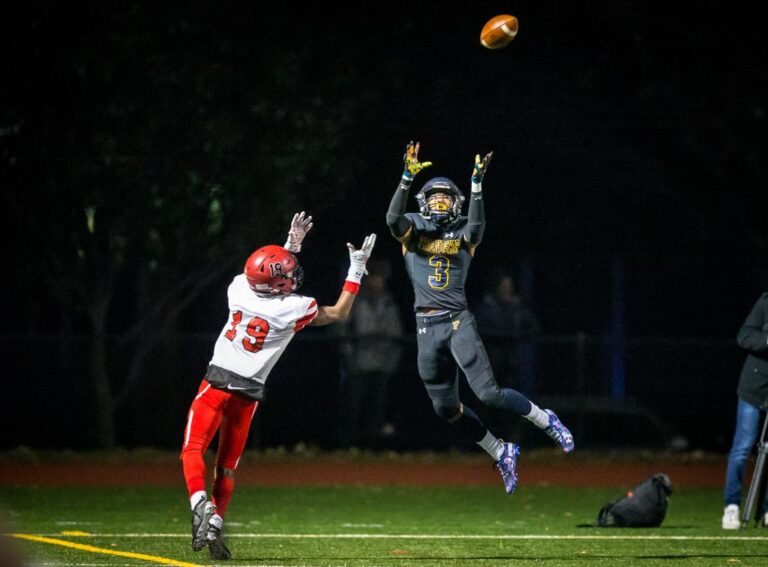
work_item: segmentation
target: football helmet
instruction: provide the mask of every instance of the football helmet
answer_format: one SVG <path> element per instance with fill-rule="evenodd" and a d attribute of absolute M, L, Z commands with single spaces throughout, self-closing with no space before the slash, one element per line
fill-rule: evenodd
<path fill-rule="evenodd" d="M 283 247 L 276 245 L 267 245 L 258 249 L 249 256 L 244 267 L 244 273 L 251 289 L 258 293 L 277 295 L 282 294 L 289 294 L 297 290 L 303 282 L 304 274 L 295 255 Z"/>
<path fill-rule="evenodd" d="M 419 205 L 420 212 L 424 217 L 429 218 L 440 225 L 446 225 L 452 222 L 460 216 L 465 197 L 458 187 L 449 179 L 445 177 L 435 177 L 426 182 L 416 195 L 416 199 Z M 439 199 L 430 199 L 431 196 L 440 193 L 448 195 L 451 200 L 450 205 L 446 206 L 441 203 Z"/>

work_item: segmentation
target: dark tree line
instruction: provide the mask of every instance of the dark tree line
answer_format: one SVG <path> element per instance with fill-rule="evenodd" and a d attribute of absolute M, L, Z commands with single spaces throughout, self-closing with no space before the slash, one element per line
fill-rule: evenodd
<path fill-rule="evenodd" d="M 148 374 L 148 361 L 162 346 L 162 339 L 176 328 L 181 314 L 222 274 L 233 272 L 255 244 L 283 237 L 286 219 L 301 207 L 320 212 L 341 200 L 358 165 L 348 149 L 353 144 L 352 129 L 366 123 L 365 89 L 357 87 L 353 70 L 306 88 L 297 78 L 315 75 L 315 53 L 270 48 L 275 32 L 255 13 L 250 16 L 263 32 L 257 38 L 237 31 L 248 24 L 222 12 L 222 29 L 211 29 L 203 11 L 176 17 L 160 8 L 111 8 L 91 6 L 92 13 L 71 15 L 64 7 L 49 6 L 24 12 L 13 35 L 19 85 L 9 89 L 3 118 L 4 202 L 11 234 L 17 234 L 12 275 L 18 292 L 23 290 L 23 331 L 47 333 L 43 309 L 63 310 L 75 321 L 74 330 L 88 335 L 89 369 L 99 446 L 115 445 L 114 413 Z M 119 332 L 121 339 L 111 351 L 108 336 Z"/>
<path fill-rule="evenodd" d="M 188 312 L 210 300 L 211 287 L 232 273 L 255 244 L 281 239 L 289 216 L 305 208 L 321 218 L 316 238 L 334 235 L 333 247 L 356 234 L 387 231 L 382 218 L 399 172 L 401 150 L 410 138 L 422 138 L 428 158 L 436 156 L 435 172 L 465 182 L 473 153 L 494 149 L 496 155 L 489 181 L 489 235 L 475 266 L 479 274 L 528 254 L 538 266 L 545 332 L 569 332 L 590 323 L 606 302 L 598 269 L 609 271 L 614 257 L 626 258 L 635 271 L 638 329 L 663 335 L 672 317 L 640 318 L 653 309 L 695 314 L 711 293 L 734 284 L 728 274 L 716 274 L 717 286 L 691 286 L 713 263 L 738 273 L 737 286 L 768 283 L 768 163 L 765 144 L 767 91 L 765 35 L 760 24 L 735 11 L 724 14 L 711 2 L 692 12 L 681 1 L 665 5 L 664 13 L 651 13 L 643 2 L 599 2 L 565 7 L 555 2 L 520 8 L 521 33 L 512 46 L 496 54 L 478 48 L 476 32 L 497 7 L 483 4 L 454 11 L 371 7 L 353 27 L 346 11 L 252 5 L 247 8 L 127 4 L 116 7 L 86 2 L 72 6 L 37 1 L 13 8 L 2 26 L 0 58 L 7 77 L 0 84 L 0 167 L 7 284 L 5 334 L 71 333 L 86 337 L 89 366 L 84 382 L 93 399 L 98 445 L 116 444 L 115 413 L 151 375 L 152 362 L 165 355 L 162 339 L 178 330 Z M 377 253 L 398 260 L 398 248 L 382 239 Z M 335 254 L 312 242 L 317 264 Z M 747 297 L 724 304 L 723 309 L 752 304 Z M 675 294 L 683 290 L 692 294 L 688 304 Z"/>

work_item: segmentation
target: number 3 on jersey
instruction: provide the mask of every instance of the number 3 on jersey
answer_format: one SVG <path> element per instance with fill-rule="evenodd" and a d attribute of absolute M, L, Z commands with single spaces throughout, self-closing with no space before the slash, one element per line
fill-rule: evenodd
<path fill-rule="evenodd" d="M 429 258 L 428 263 L 430 267 L 434 268 L 434 274 L 429 275 L 427 279 L 430 287 L 438 289 L 443 289 L 447 287 L 449 282 L 449 277 L 450 261 L 448 257 L 444 255 L 434 255 Z"/>
<path fill-rule="evenodd" d="M 254 317 L 248 321 L 246 329 L 246 336 L 242 341 L 243 346 L 247 351 L 255 353 L 259 351 L 263 346 L 266 337 L 269 331 L 269 323 L 260 317 Z M 225 333 L 225 337 L 230 341 L 234 341 L 237 333 L 236 328 L 242 319 L 242 312 L 238 310 L 232 313 L 232 319 L 231 328 Z"/>

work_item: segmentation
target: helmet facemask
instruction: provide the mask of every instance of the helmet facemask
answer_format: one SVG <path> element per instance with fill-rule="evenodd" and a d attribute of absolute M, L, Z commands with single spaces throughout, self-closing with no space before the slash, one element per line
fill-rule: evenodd
<path fill-rule="evenodd" d="M 271 294 L 278 295 L 287 295 L 299 289 L 303 283 L 304 279 L 304 273 L 303 269 L 299 264 L 294 254 L 293 256 L 294 268 L 286 273 L 281 274 L 281 277 L 273 285 L 270 291 Z"/>
<path fill-rule="evenodd" d="M 304 271 L 297 261 L 295 268 L 293 271 L 292 278 L 294 283 L 293 290 L 294 291 L 298 290 L 302 285 L 304 281 Z"/>
<path fill-rule="evenodd" d="M 440 225 L 447 225 L 453 218 L 452 212 L 454 208 L 455 200 L 453 196 L 445 192 L 435 191 L 426 198 L 426 204 L 430 219 Z"/>
<path fill-rule="evenodd" d="M 464 200 L 464 196 L 457 186 L 449 179 L 444 177 L 437 177 L 428 181 L 416 195 L 416 199 L 419 205 L 421 215 L 441 226 L 445 226 L 453 222 L 461 215 L 461 211 Z"/>

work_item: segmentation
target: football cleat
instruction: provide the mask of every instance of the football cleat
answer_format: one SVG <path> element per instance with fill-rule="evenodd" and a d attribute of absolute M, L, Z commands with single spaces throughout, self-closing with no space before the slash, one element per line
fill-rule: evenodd
<path fill-rule="evenodd" d="M 223 540 L 221 529 L 211 524 L 208 528 L 206 538 L 209 549 L 211 559 L 218 560 L 229 560 L 232 556 L 231 552 L 225 544 Z"/>
<path fill-rule="evenodd" d="M 197 552 L 207 545 L 206 537 L 208 529 L 209 521 L 215 512 L 216 508 L 213 503 L 204 498 L 194 507 L 192 514 L 192 549 Z"/>
<path fill-rule="evenodd" d="M 520 453 L 519 446 L 513 443 L 504 443 L 504 450 L 500 459 L 495 463 L 500 472 L 504 483 L 505 489 L 508 494 L 512 494 L 516 488 L 518 478 L 516 470 L 516 465 L 517 459 Z"/>
<path fill-rule="evenodd" d="M 574 441 L 571 432 L 561 422 L 555 413 L 548 409 L 543 410 L 549 417 L 549 426 L 544 429 L 544 432 L 560 446 L 564 452 L 569 453 L 574 449 Z"/>

